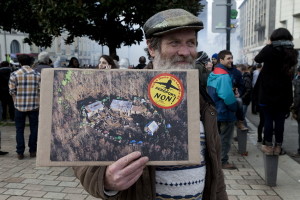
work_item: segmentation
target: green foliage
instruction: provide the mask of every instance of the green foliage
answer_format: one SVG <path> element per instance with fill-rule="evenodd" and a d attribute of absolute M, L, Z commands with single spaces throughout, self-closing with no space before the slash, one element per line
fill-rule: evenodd
<path fill-rule="evenodd" d="M 50 47 L 53 37 L 60 36 L 62 32 L 67 31 L 68 36 L 65 42 L 69 44 L 73 42 L 75 37 L 86 36 L 102 45 L 107 45 L 110 49 L 110 54 L 115 53 L 115 49 L 122 45 L 130 45 L 139 43 L 143 38 L 142 26 L 148 18 L 159 11 L 171 8 L 184 8 L 197 16 L 202 9 L 202 5 L 197 0 L 129 0 L 54 0 L 4 0 L 0 2 L 0 28 L 7 31 L 14 29 L 26 33 L 30 35 L 23 41 L 30 44 L 34 43 L 38 46 Z"/>

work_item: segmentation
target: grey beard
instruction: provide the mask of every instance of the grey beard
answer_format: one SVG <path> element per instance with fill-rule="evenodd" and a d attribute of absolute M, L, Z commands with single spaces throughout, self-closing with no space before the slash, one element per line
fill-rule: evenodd
<path fill-rule="evenodd" d="M 170 59 L 165 59 L 161 58 L 160 54 L 157 54 L 154 59 L 153 62 L 153 69 L 194 69 L 195 67 L 195 62 L 193 61 L 189 64 L 175 64 L 171 61 L 176 60 L 176 58 Z M 192 58 L 186 58 L 192 60 L 194 59 Z"/>

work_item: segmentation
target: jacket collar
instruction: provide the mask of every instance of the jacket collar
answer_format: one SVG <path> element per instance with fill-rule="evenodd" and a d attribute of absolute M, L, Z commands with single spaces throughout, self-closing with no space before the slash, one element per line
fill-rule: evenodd
<path fill-rule="evenodd" d="M 228 68 L 223 65 L 219 63 L 215 66 L 215 70 L 214 71 L 218 68 L 225 70 L 227 73 L 230 73 L 228 69 Z"/>

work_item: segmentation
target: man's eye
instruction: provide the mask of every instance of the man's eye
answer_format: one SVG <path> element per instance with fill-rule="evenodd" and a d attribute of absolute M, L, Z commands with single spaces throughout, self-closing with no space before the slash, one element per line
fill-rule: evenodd
<path fill-rule="evenodd" d="M 191 41 L 186 44 L 190 47 L 196 46 L 194 45 L 197 44 L 193 41 Z"/>
<path fill-rule="evenodd" d="M 169 43 L 173 46 L 177 46 L 179 43 L 179 41 L 172 41 Z"/>

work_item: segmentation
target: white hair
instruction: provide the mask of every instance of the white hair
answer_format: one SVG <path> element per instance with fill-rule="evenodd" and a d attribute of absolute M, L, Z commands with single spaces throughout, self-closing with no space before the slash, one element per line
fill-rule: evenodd
<path fill-rule="evenodd" d="M 44 51 L 44 52 L 39 53 L 38 58 L 38 62 L 42 63 L 49 64 L 49 62 L 50 58 L 49 53 Z"/>
<path fill-rule="evenodd" d="M 129 65 L 130 65 L 129 60 L 128 58 L 121 58 L 119 62 L 119 68 L 122 69 L 128 69 Z"/>

